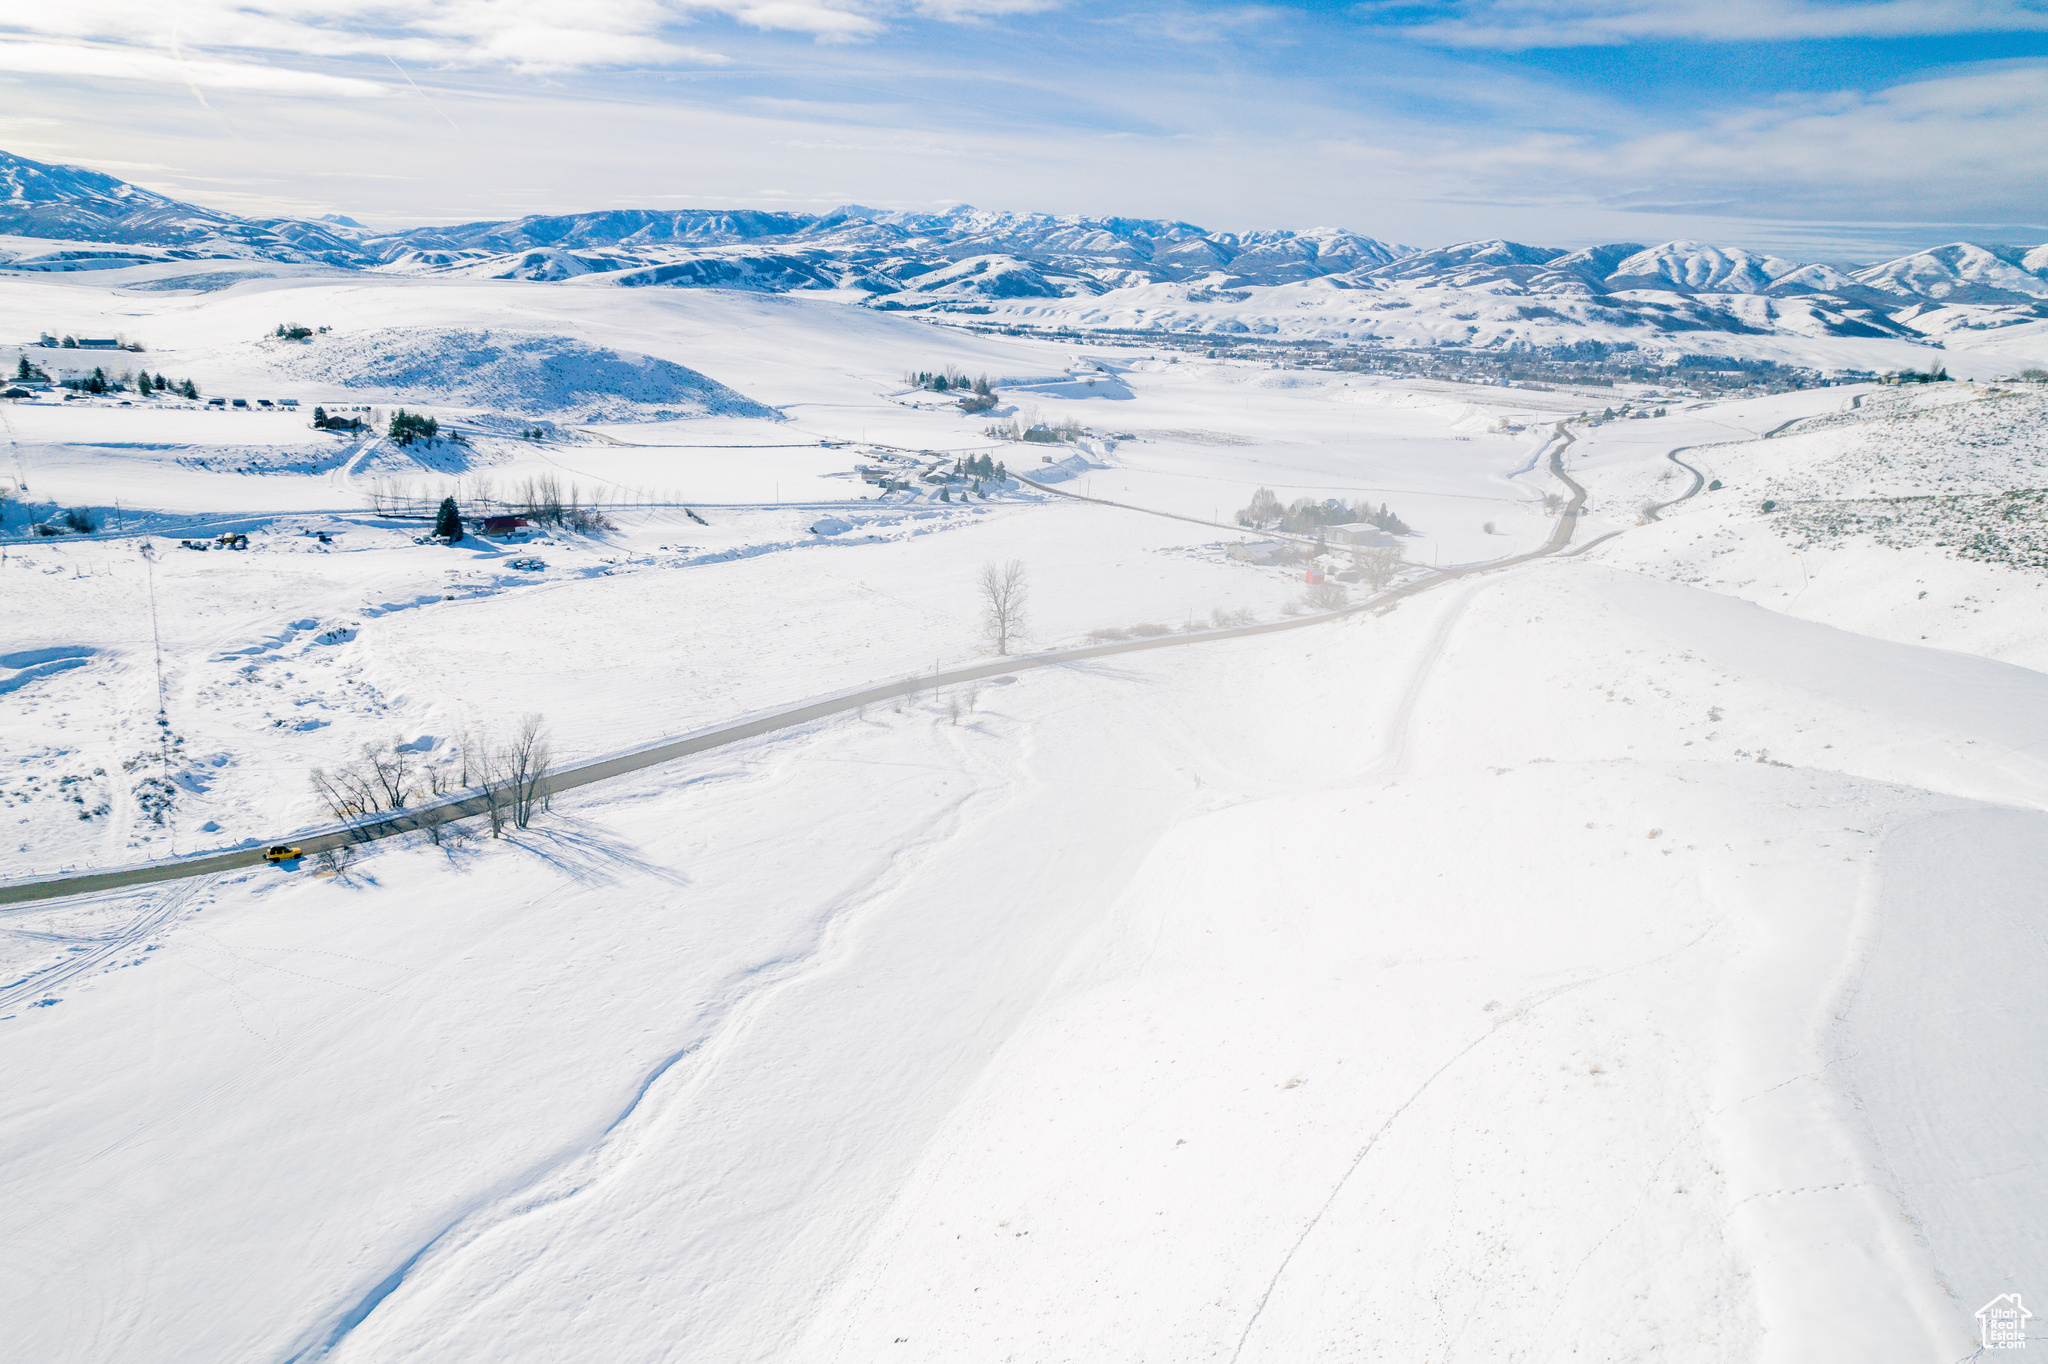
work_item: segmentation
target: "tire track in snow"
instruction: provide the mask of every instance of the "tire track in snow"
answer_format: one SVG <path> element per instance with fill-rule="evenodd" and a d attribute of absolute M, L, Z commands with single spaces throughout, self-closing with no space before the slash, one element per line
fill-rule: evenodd
<path fill-rule="evenodd" d="M 86 952 L 67 955 L 52 966 L 0 989 L 0 1009 L 11 1008 L 103 967 L 114 958 L 134 948 L 168 925 L 208 883 L 196 879 L 159 899 L 145 894 L 143 912 L 114 934 Z"/>
<path fill-rule="evenodd" d="M 1693 939 L 1645 961 L 1624 965 L 1545 989 L 1506 1010 L 1497 1022 L 1453 1053 L 1435 1070 L 1371 1133 L 1282 1258 L 1256 1304 L 1231 1357 L 1232 1364 L 1238 1364 L 1253 1333 L 1291 1263 L 1341 1195 L 1381 1139 L 1412 1106 L 1422 1099 L 1435 1083 L 1465 1058 L 1515 1023 L 1519 1023 L 1553 1000 L 1611 978 L 1654 967 L 1688 952 L 1714 934 L 1726 917 L 1714 919 Z"/>

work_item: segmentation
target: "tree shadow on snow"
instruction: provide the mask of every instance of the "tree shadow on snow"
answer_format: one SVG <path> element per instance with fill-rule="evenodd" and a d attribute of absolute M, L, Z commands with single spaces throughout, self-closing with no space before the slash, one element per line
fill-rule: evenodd
<path fill-rule="evenodd" d="M 1095 660 L 1082 660 L 1051 665 L 1055 671 L 1079 673 L 1105 680 L 1135 682 L 1151 682 L 1157 680 L 1152 674 L 1127 666 Z"/>
<path fill-rule="evenodd" d="M 679 870 L 647 860 L 631 845 L 606 828 L 589 820 L 556 816 L 545 825 L 506 833 L 505 841 L 547 861 L 575 881 L 593 885 L 613 884 L 624 874 L 644 875 L 674 885 L 689 885 L 690 879 Z"/>

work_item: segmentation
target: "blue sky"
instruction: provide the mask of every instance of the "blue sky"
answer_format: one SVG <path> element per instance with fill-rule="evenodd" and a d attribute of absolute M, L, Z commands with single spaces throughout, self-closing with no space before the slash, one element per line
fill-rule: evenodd
<path fill-rule="evenodd" d="M 1217 228 L 1335 225 L 1421 246 L 1490 235 L 1562 245 L 1689 236 L 1825 259 L 1863 259 L 1955 238 L 2034 242 L 2048 237 L 2048 0 L 1879 0 L 1875 3 L 1622 0 L 1586 3 L 1158 4 L 1037 0 L 73 0 L 0 19 L 0 147 L 43 159 L 88 164 L 179 196 L 244 213 L 339 212 L 394 225 L 621 206 L 924 207 L 962 201 L 1014 210 L 1183 218 Z"/>

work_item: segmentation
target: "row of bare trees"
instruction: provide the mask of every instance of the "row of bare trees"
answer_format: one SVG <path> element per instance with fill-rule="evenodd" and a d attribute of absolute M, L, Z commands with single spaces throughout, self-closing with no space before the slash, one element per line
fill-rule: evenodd
<path fill-rule="evenodd" d="M 549 803 L 547 776 L 552 752 L 547 725 L 539 714 L 527 714 L 507 738 L 483 729 L 464 734 L 449 757 L 433 761 L 407 743 L 365 744 L 357 758 L 332 769 L 314 768 L 310 780 L 317 799 L 332 817 L 343 823 L 358 823 L 369 817 L 396 812 L 455 793 L 474 791 L 493 838 L 501 836 L 508 825 L 523 830 Z M 443 827 L 437 820 L 422 827 L 438 843 Z"/>
<path fill-rule="evenodd" d="M 538 524 L 563 527 L 580 532 L 615 529 L 596 498 L 584 499 L 582 487 L 573 481 L 566 483 L 552 472 L 540 472 L 507 486 L 502 493 L 487 476 L 440 486 L 423 493 L 413 484 L 385 476 L 376 480 L 368 491 L 371 508 L 377 515 L 421 520 L 433 516 L 442 503 L 451 499 L 479 514 L 504 514 L 524 516 Z M 680 496 L 671 494 L 667 503 L 641 491 L 611 487 L 609 493 L 635 505 L 681 505 Z M 620 506 L 618 501 L 606 501 L 603 506 Z"/>

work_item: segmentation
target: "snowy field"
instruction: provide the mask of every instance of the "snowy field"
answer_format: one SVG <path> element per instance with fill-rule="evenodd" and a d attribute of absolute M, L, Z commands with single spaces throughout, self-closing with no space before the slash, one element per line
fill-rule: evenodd
<path fill-rule="evenodd" d="M 1957 384 L 1821 390 L 1567 427 L 1564 466 L 1590 495 L 1573 554 L 1461 579 L 1390 608 L 1282 634 L 1116 657 L 921 695 L 583 789 L 511 837 L 380 843 L 333 876 L 305 864 L 0 909 L 0 1319 L 22 1359 L 183 1361 L 1651 1359 L 1857 1362 L 1967 1358 L 1980 1304 L 2038 1286 L 2045 1245 L 2041 895 L 2048 830 L 2048 571 L 2023 525 L 1988 540 L 1987 516 L 2047 484 L 2041 393 Z M 185 296 L 57 275 L 7 283 L 0 314 L 12 332 L 121 330 L 206 393 L 431 411 L 466 438 L 427 445 L 313 431 L 301 417 L 38 400 L 0 405 L 15 503 L 0 539 L 0 876 L 31 876 L 276 839 L 324 820 L 306 777 L 372 743 L 449 770 L 469 737 L 539 712 L 567 761 L 982 656 L 976 568 L 1015 557 L 1030 575 L 1026 649 L 1301 611 L 1301 569 L 1231 557 L 1252 491 L 1390 506 L 1412 565 L 1482 563 L 1543 544 L 1557 424 L 1618 396 L 1404 383 L 938 329 L 823 300 L 303 275 Z M 610 523 L 437 544 L 371 496 L 484 497 L 545 475 L 577 482 Z M 950 364 L 995 380 L 999 410 L 969 418 L 901 376 Z M 985 453 L 1042 482 L 937 488 L 914 471 Z M 1049 448 L 984 435 L 1007 416 L 1081 423 L 1085 441 Z M 29 518 L 75 506 L 103 523 L 93 535 L 29 536 Z M 271 338 L 277 322 L 336 326 L 333 354 Z M 854 471 L 879 462 L 910 476 L 889 494 Z M 410 327 L 454 345 L 372 346 Z M 186 549 L 229 529 L 249 547 Z"/>

